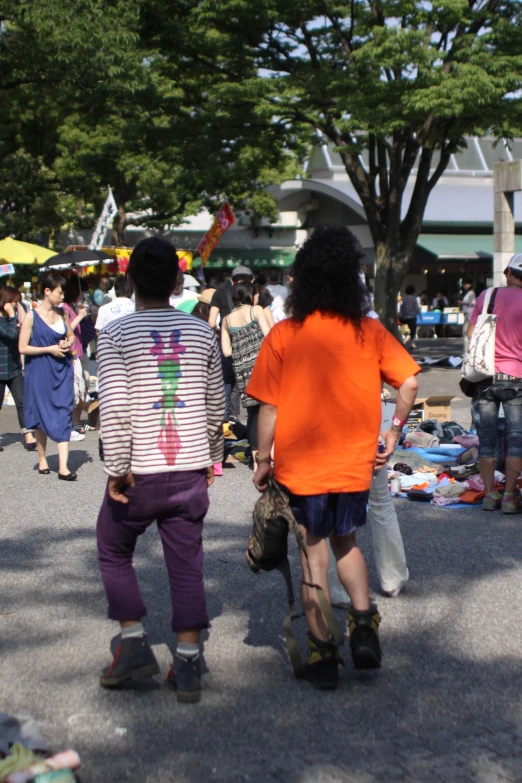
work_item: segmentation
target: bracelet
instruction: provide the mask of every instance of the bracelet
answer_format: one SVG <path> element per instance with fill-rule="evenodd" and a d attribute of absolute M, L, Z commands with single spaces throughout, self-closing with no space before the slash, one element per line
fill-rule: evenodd
<path fill-rule="evenodd" d="M 404 420 L 399 419 L 397 416 L 394 416 L 392 420 L 392 427 L 400 432 L 403 428 L 407 422 Z"/>
<path fill-rule="evenodd" d="M 255 460 L 256 464 L 260 465 L 261 464 L 270 464 L 271 460 L 270 456 L 265 457 L 261 457 L 257 454 L 256 453 Z"/>

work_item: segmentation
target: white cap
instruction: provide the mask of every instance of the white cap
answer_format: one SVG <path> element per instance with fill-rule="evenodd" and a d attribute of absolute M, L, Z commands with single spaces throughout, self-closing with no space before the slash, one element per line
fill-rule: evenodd
<path fill-rule="evenodd" d="M 513 269 L 522 272 L 522 253 L 518 253 L 513 255 L 507 265 L 507 269 Z"/>
<path fill-rule="evenodd" d="M 183 287 L 185 288 L 196 287 L 200 287 L 200 282 L 194 277 L 185 273 L 184 274 L 184 278 Z"/>

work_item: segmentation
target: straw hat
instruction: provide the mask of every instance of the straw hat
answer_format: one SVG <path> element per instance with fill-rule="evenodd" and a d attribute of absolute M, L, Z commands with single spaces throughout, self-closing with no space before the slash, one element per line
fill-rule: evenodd
<path fill-rule="evenodd" d="M 211 288 L 207 288 L 202 294 L 198 294 L 197 298 L 201 302 L 210 305 L 214 294 L 217 289 Z"/>

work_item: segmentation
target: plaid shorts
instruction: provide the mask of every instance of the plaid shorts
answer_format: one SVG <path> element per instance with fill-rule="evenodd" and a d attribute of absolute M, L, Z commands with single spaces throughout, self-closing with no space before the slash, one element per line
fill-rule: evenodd
<path fill-rule="evenodd" d="M 368 506 L 369 490 L 351 493 L 331 493 L 305 496 L 290 494 L 289 499 L 290 505 L 298 524 L 303 525 L 310 535 L 320 538 L 327 538 L 332 532 L 339 537 L 343 537 L 352 533 L 359 527 L 363 526 L 366 522 Z"/>

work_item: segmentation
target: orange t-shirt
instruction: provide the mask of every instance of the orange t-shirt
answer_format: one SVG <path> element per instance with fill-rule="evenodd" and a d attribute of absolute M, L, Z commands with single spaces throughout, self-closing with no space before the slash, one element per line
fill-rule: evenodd
<path fill-rule="evenodd" d="M 383 381 L 397 388 L 409 377 L 419 372 L 420 368 L 403 347 L 378 321 L 364 317 L 359 335 L 351 322 L 342 318 L 315 312 L 301 324 L 290 318 L 277 324 L 263 341 L 247 390 L 248 395 L 278 408 L 275 436 L 274 463 L 276 479 L 294 493 L 301 495 L 362 491 L 370 489 L 381 421 L 381 390 Z"/>

